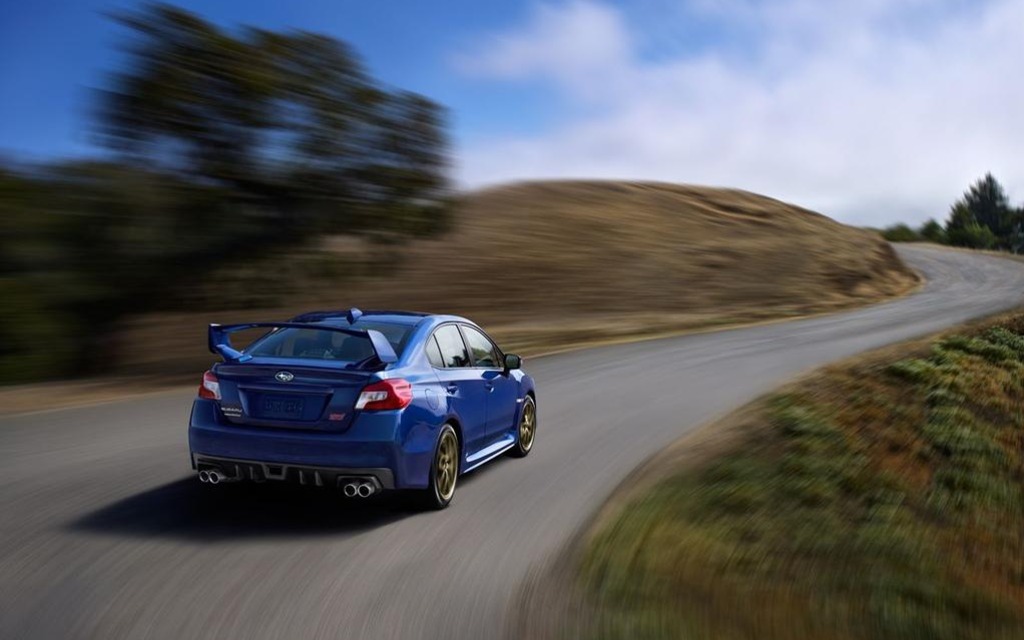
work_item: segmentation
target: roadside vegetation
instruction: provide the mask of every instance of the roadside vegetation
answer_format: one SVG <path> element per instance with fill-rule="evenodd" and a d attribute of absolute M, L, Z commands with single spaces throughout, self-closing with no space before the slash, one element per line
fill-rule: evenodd
<path fill-rule="evenodd" d="M 742 422 L 743 435 L 708 462 L 666 473 L 665 479 L 604 522 L 586 548 L 581 580 L 592 610 L 591 635 L 601 638 L 972 639 L 1024 637 L 1024 384 L 1024 315 L 1018 314 L 931 340 L 892 349 L 828 369 L 758 403 Z"/>
<path fill-rule="evenodd" d="M 916 229 L 902 223 L 896 224 L 881 230 L 883 237 L 891 242 L 928 242 L 975 249 L 994 250 L 1020 254 L 1024 253 L 1024 206 L 1012 208 L 1004 188 L 991 174 L 987 174 L 972 185 L 952 206 L 944 225 L 932 218 Z"/>

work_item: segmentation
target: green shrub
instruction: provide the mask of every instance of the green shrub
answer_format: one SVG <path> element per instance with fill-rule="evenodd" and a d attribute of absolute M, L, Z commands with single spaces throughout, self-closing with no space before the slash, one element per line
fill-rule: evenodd
<path fill-rule="evenodd" d="M 918 233 L 924 240 L 940 244 L 944 244 L 947 240 L 945 231 L 938 221 L 931 219 L 922 225 Z"/>
<path fill-rule="evenodd" d="M 887 227 L 881 231 L 881 235 L 887 240 L 891 242 L 919 242 L 923 240 L 922 236 L 905 224 L 900 223 Z"/>
<path fill-rule="evenodd" d="M 887 367 L 887 371 L 891 374 L 900 378 L 913 382 L 923 383 L 935 379 L 938 374 L 938 370 L 937 366 L 928 360 L 918 359 L 909 359 L 896 362 Z"/>
<path fill-rule="evenodd" d="M 988 228 L 975 223 L 971 223 L 964 227 L 960 228 L 952 228 L 947 230 L 947 240 L 950 245 L 978 249 L 991 249 L 997 246 L 999 240 L 994 233 Z"/>
<path fill-rule="evenodd" d="M 963 336 L 954 336 L 941 342 L 941 346 L 946 349 L 961 351 L 972 355 L 976 355 L 996 364 L 1017 359 L 1018 355 L 1014 349 L 1004 344 L 991 342 L 983 338 Z"/>

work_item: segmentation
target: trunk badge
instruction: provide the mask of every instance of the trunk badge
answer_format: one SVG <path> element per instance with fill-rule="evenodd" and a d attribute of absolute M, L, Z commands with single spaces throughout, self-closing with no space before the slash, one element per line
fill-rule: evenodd
<path fill-rule="evenodd" d="M 275 374 L 275 379 L 281 382 L 289 382 L 293 380 L 294 376 L 291 372 L 285 371 L 280 371 Z"/>

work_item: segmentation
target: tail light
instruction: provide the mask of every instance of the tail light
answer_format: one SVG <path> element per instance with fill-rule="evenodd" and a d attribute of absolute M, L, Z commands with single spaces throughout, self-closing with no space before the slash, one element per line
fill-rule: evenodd
<path fill-rule="evenodd" d="M 367 385 L 360 394 L 355 406 L 356 410 L 378 410 L 401 409 L 409 405 L 413 399 L 412 385 L 404 379 L 389 379 Z"/>
<path fill-rule="evenodd" d="M 202 381 L 198 391 L 198 398 L 221 400 L 221 396 L 219 382 L 215 374 L 211 371 L 206 371 L 203 375 Z"/>

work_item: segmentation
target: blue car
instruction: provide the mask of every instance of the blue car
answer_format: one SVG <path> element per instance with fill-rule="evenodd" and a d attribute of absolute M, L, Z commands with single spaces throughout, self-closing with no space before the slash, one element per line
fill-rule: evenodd
<path fill-rule="evenodd" d="M 351 309 L 303 314 L 289 321 L 209 326 L 209 349 L 224 359 L 204 374 L 190 417 L 189 440 L 192 467 L 204 483 L 277 480 L 339 489 L 349 498 L 365 498 L 387 490 L 413 490 L 427 508 L 443 509 L 452 501 L 458 477 L 505 453 L 524 458 L 534 445 L 537 423 L 535 381 L 523 371 L 521 357 L 504 353 L 477 324 L 459 316 Z M 266 328 L 266 333 L 241 350 L 231 346 L 232 332 Z"/>

